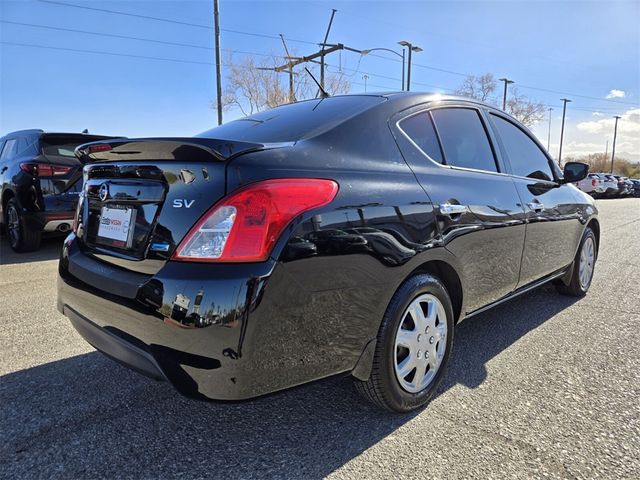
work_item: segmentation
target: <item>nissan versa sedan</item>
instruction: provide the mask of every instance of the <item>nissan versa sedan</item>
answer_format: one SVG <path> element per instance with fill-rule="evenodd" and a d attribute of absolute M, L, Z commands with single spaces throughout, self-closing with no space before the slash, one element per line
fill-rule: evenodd
<path fill-rule="evenodd" d="M 512 117 L 487 105 L 460 98 L 417 93 L 336 96 L 290 104 L 225 124 L 192 138 L 123 139 L 90 143 L 76 149 L 84 163 L 84 182 L 73 232 L 65 240 L 59 265 L 58 308 L 89 343 L 107 355 L 150 377 L 169 381 L 181 393 L 198 399 L 231 400 L 247 399 L 336 374 L 351 374 L 360 393 L 378 406 L 400 413 L 424 406 L 434 394 L 448 364 L 456 323 L 550 281 L 564 294 L 582 297 L 590 287 L 598 250 L 600 229 L 594 200 L 571 184 L 586 177 L 587 165 L 568 162 L 562 173 L 533 135 Z"/>

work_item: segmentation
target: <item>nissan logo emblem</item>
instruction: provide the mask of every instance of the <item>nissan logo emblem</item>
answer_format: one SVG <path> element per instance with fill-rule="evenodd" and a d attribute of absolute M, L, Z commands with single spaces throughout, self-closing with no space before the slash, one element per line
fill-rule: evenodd
<path fill-rule="evenodd" d="M 109 196 L 109 187 L 107 183 L 103 183 L 100 187 L 99 192 L 99 197 L 101 201 L 106 201 Z"/>

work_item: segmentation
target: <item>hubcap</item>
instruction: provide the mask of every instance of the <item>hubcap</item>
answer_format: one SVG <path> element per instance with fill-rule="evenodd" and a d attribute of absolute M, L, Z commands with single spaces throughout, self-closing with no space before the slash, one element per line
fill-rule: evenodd
<path fill-rule="evenodd" d="M 446 348 L 447 325 L 445 311 L 441 302 L 434 296 L 430 294 L 423 294 L 413 300 L 404 313 L 396 334 L 394 353 L 394 364 L 396 377 L 404 390 L 413 393 L 417 393 L 428 387 L 435 377 L 443 360 Z M 429 331 L 429 335 L 421 334 Z"/>
<path fill-rule="evenodd" d="M 11 244 L 16 245 L 19 240 L 19 218 L 18 213 L 14 206 L 10 206 L 7 212 L 7 227 Z"/>
<path fill-rule="evenodd" d="M 583 245 L 580 253 L 579 268 L 578 272 L 580 284 L 583 290 L 586 290 L 589 286 L 591 282 L 594 268 L 595 258 L 595 247 L 593 238 L 587 237 Z"/>

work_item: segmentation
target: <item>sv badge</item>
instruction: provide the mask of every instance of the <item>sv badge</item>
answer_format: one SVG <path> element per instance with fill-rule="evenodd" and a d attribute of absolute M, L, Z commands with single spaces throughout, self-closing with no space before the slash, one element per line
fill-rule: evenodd
<path fill-rule="evenodd" d="M 195 200 L 179 199 L 174 199 L 173 202 L 173 208 L 189 208 L 194 204 Z"/>

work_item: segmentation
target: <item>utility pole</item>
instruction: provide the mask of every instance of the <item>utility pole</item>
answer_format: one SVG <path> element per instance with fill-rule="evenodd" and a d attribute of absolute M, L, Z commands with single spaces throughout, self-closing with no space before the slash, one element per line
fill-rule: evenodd
<path fill-rule="evenodd" d="M 618 116 L 614 116 L 615 120 L 614 133 L 612 148 L 611 166 L 611 170 L 610 173 L 613 174 L 614 168 L 615 150 L 616 144 L 617 130 L 618 120 L 622 117 Z"/>
<path fill-rule="evenodd" d="M 214 0 L 214 35 L 215 51 L 216 73 L 216 91 L 217 119 L 218 125 L 222 125 L 222 99 L 221 76 L 220 46 L 219 10 L 219 0 Z"/>
<path fill-rule="evenodd" d="M 563 138 L 565 121 L 566 111 L 566 104 L 572 101 L 569 99 L 564 98 L 560 100 L 563 101 L 563 111 L 561 129 L 560 143 L 559 147 L 558 164 L 561 168 L 561 161 L 563 142 Z"/>
<path fill-rule="evenodd" d="M 514 81 L 507 78 L 501 78 L 498 80 L 504 82 L 503 104 L 503 108 L 502 106 L 503 111 L 506 111 L 506 107 L 507 91 L 508 85 L 511 84 L 515 83 Z"/>
<path fill-rule="evenodd" d="M 408 57 L 407 78 L 407 82 L 406 91 L 410 91 L 411 75 L 412 51 L 417 53 L 423 51 L 422 47 L 415 46 L 407 41 L 401 41 L 397 43 L 402 46 L 407 48 L 408 52 Z"/>
<path fill-rule="evenodd" d="M 547 150 L 549 151 L 550 147 L 550 142 L 551 124 L 552 119 L 551 114 L 553 108 L 549 107 L 548 109 L 549 113 L 549 117 L 548 134 Z"/>
<path fill-rule="evenodd" d="M 334 17 L 337 10 L 332 8 L 332 12 L 329 24 L 322 44 L 321 57 L 320 79 L 320 83 L 322 90 L 324 90 L 325 84 L 325 46 L 327 43 L 328 38 Z"/>
<path fill-rule="evenodd" d="M 287 58 L 289 61 L 289 102 L 295 102 L 294 81 L 294 77 L 293 66 L 291 61 L 292 59 L 288 50 L 283 34 L 280 34 L 281 39 L 284 47 Z"/>
<path fill-rule="evenodd" d="M 364 82 L 364 88 L 365 94 L 367 91 L 367 81 L 369 77 L 367 74 L 364 74 L 362 78 L 363 78 Z"/>

